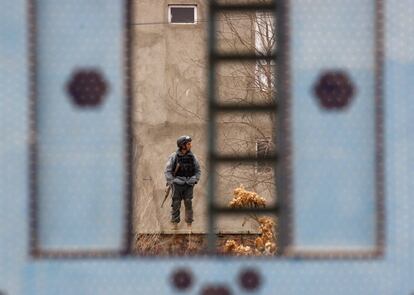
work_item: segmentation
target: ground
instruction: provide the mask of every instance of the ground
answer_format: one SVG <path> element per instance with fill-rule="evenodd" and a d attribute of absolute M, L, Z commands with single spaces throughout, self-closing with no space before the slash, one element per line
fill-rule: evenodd
<path fill-rule="evenodd" d="M 138 255 L 149 256 L 167 256 L 200 255 L 204 254 L 207 247 L 207 234 L 140 234 L 135 237 L 135 250 Z M 217 234 L 217 251 L 219 254 L 223 254 L 223 247 L 227 240 L 233 240 L 246 246 L 254 247 L 256 238 L 261 235 L 255 234 Z"/>

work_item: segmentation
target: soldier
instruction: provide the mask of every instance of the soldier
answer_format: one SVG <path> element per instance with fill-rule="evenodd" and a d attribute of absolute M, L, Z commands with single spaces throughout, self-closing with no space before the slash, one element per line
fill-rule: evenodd
<path fill-rule="evenodd" d="M 171 222 L 173 226 L 173 229 L 177 229 L 180 221 L 180 213 L 181 201 L 184 200 L 185 210 L 185 219 L 188 228 L 191 228 L 193 220 L 193 215 L 192 202 L 194 185 L 198 183 L 201 173 L 199 163 L 195 155 L 191 152 L 192 142 L 191 136 L 182 136 L 177 139 L 177 144 L 178 150 L 170 155 L 166 165 L 164 173 L 166 178 L 167 184 L 172 186 L 172 201 Z"/>

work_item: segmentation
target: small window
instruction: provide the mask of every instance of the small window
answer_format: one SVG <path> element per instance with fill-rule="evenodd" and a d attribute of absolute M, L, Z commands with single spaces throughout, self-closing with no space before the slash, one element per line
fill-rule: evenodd
<path fill-rule="evenodd" d="M 184 24 L 193 24 L 197 23 L 197 6 L 195 5 L 170 5 L 169 8 L 168 13 L 168 17 L 169 23 Z"/>
<path fill-rule="evenodd" d="M 256 157 L 261 158 L 269 156 L 272 152 L 273 151 L 272 146 L 273 144 L 270 138 L 267 138 L 263 139 L 257 139 L 256 142 Z M 263 173 L 270 172 L 272 168 L 268 166 L 268 164 L 261 162 L 258 161 L 256 165 L 256 171 L 259 173 Z"/>

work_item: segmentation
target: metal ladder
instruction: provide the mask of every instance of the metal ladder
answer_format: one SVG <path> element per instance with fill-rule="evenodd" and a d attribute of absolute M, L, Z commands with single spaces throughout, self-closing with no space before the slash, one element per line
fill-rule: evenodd
<path fill-rule="evenodd" d="M 217 14 L 225 12 L 273 12 L 277 25 L 277 48 L 283 48 L 285 35 L 280 33 L 282 26 L 285 22 L 285 5 L 281 3 L 277 5 L 274 1 L 270 3 L 244 4 L 218 4 L 216 0 L 211 0 L 209 4 L 208 61 L 209 65 L 208 78 L 208 168 L 210 172 L 208 182 L 208 252 L 214 255 L 217 241 L 214 231 L 217 216 L 221 214 L 227 214 L 266 213 L 277 214 L 279 221 L 278 240 L 277 242 L 281 253 L 288 244 L 289 232 L 287 221 L 287 205 L 283 197 L 285 188 L 283 184 L 285 180 L 279 164 L 282 150 L 283 152 L 282 142 L 284 135 L 282 134 L 283 128 L 278 128 L 276 136 L 272 136 L 274 146 L 278 146 L 278 153 L 261 157 L 242 155 L 227 156 L 218 154 L 216 150 L 216 119 L 218 114 L 229 113 L 260 113 L 277 114 L 279 122 L 283 123 L 283 115 L 280 110 L 284 105 L 280 98 L 283 94 L 283 88 L 282 81 L 276 81 L 277 91 L 273 91 L 274 95 L 279 95 L 270 103 L 260 103 L 245 105 L 234 103 L 218 103 L 216 97 L 216 79 L 215 74 L 217 64 L 224 62 L 241 62 L 263 60 L 279 61 L 283 56 L 283 52 L 272 53 L 271 55 L 260 55 L 253 53 L 248 54 L 228 53 L 219 53 L 216 48 L 216 28 Z M 271 163 L 277 176 L 275 180 L 278 198 L 276 204 L 270 207 L 262 208 L 230 208 L 220 207 L 215 204 L 215 192 L 216 182 L 215 170 L 218 163 L 255 163 L 264 162 Z M 281 78 L 282 67 L 278 64 L 276 76 Z"/>

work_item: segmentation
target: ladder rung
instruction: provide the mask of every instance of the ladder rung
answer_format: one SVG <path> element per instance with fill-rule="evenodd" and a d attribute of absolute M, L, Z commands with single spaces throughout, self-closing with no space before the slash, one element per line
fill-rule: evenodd
<path fill-rule="evenodd" d="M 211 53 L 211 57 L 212 61 L 249 61 L 264 60 L 269 61 L 276 60 L 277 57 L 276 54 L 267 55 L 247 54 L 242 54 L 224 53 L 218 54 L 220 53 Z"/>
<path fill-rule="evenodd" d="M 270 213 L 277 214 L 279 210 L 279 206 L 275 205 L 271 207 L 251 208 L 236 208 L 220 207 L 214 206 L 210 207 L 210 212 L 214 214 L 249 214 L 254 213 L 259 214 L 266 213 Z"/>
<path fill-rule="evenodd" d="M 220 155 L 212 155 L 210 160 L 217 162 L 225 162 L 229 163 L 240 162 L 246 163 L 257 162 L 261 163 L 272 162 L 277 161 L 278 159 L 277 155 L 270 155 L 265 157 L 249 156 L 251 155 L 242 156 Z"/>
<path fill-rule="evenodd" d="M 275 2 L 270 2 L 272 3 L 266 3 L 238 4 L 212 4 L 210 7 L 210 11 L 213 12 L 235 11 L 275 11 L 277 6 Z"/>
<path fill-rule="evenodd" d="M 218 104 L 212 105 L 212 109 L 213 109 L 218 112 L 276 112 L 277 110 L 277 104 L 273 103 L 269 104 Z"/>

